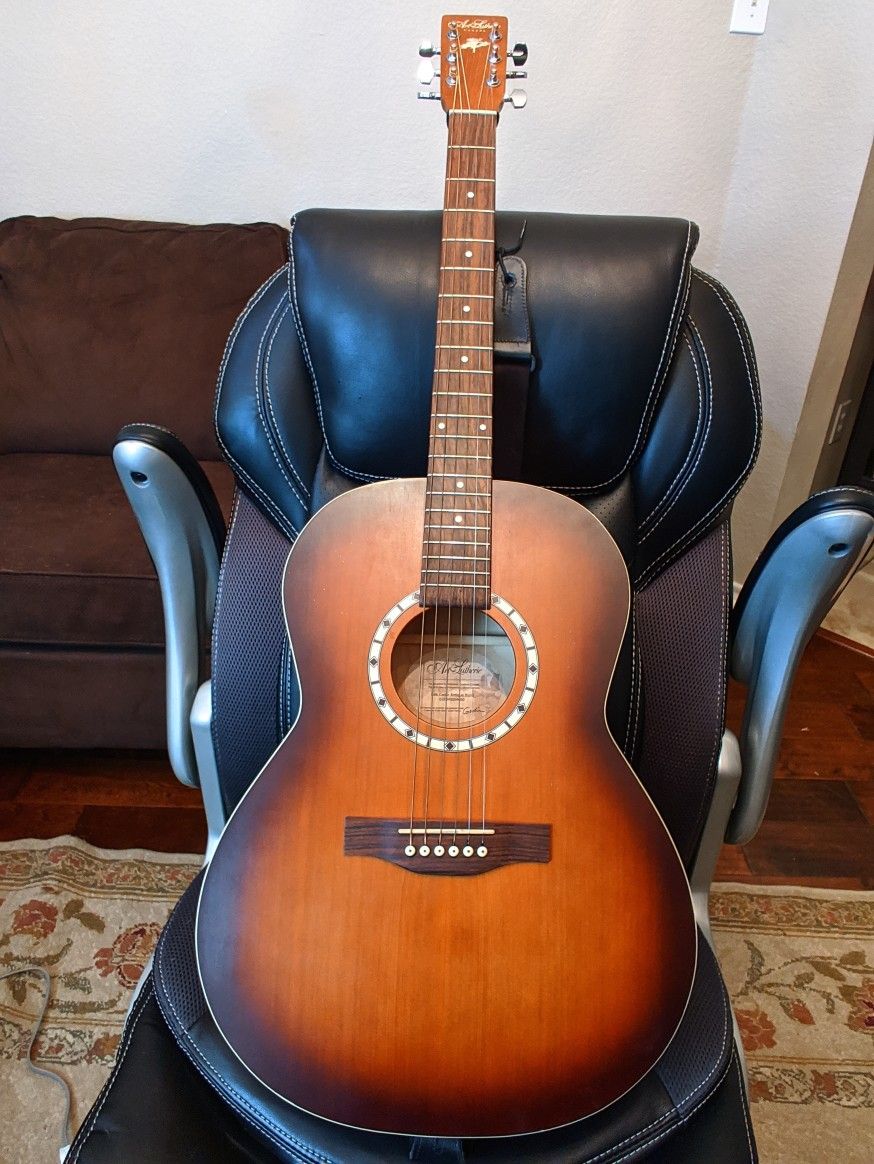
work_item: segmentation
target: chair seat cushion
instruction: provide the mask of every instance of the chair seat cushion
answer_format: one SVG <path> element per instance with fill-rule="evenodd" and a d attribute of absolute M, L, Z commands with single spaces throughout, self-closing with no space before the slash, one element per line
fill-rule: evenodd
<path fill-rule="evenodd" d="M 675 1038 L 655 1068 L 630 1092 L 598 1115 L 552 1132 L 492 1141 L 470 1141 L 463 1148 L 470 1160 L 510 1160 L 530 1164 L 563 1164 L 568 1161 L 618 1161 L 632 1158 L 656 1143 L 667 1142 L 707 1102 L 732 1068 L 734 1049 L 729 1005 L 725 987 L 709 945 L 700 937 L 698 967 L 690 1003 Z M 301 1112 L 259 1084 L 227 1046 L 211 1018 L 198 978 L 194 948 L 194 927 L 200 876 L 183 896 L 162 935 L 155 955 L 154 982 L 155 997 L 170 1031 L 189 1061 L 228 1105 L 272 1146 L 276 1154 L 265 1158 L 372 1162 L 410 1159 L 411 1142 L 404 1137 L 355 1131 Z"/>
<path fill-rule="evenodd" d="M 0 457 L 0 644 L 158 647 L 164 643 L 160 594 L 152 563 L 109 456 L 15 453 Z M 202 463 L 227 517 L 233 493 L 233 476 L 221 462 Z"/>

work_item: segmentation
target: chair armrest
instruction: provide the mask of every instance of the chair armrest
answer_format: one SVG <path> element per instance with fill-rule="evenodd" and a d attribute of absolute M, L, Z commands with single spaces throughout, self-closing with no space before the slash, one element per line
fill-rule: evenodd
<path fill-rule="evenodd" d="M 174 772 L 183 783 L 197 788 L 199 781 L 189 719 L 198 685 L 207 673 L 206 642 L 212 623 L 220 559 L 225 535 L 225 525 L 217 499 L 200 465 L 177 437 L 156 425 L 141 424 L 125 426 L 119 433 L 113 451 L 114 463 L 158 574 L 164 617 L 166 649 L 166 695 L 168 752 Z"/>
<path fill-rule="evenodd" d="M 797 664 L 807 642 L 874 544 L 874 493 L 850 486 L 817 493 L 801 505 L 773 534 L 746 581 L 733 611 L 731 665 L 733 676 L 748 687 L 740 743 L 743 773 L 736 803 L 728 825 L 726 840 L 740 845 L 749 841 L 755 834 L 765 814 L 778 753 L 788 699 Z"/>

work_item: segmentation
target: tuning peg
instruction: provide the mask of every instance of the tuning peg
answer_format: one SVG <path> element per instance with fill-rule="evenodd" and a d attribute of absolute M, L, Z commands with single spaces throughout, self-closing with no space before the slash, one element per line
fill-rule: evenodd
<path fill-rule="evenodd" d="M 429 100 L 440 100 L 440 94 L 433 92 L 418 92 L 417 95 L 418 99 Z"/>
<path fill-rule="evenodd" d="M 506 73 L 506 79 L 526 79 L 528 75 L 526 70 L 514 70 Z"/>
<path fill-rule="evenodd" d="M 434 47 L 431 41 L 422 41 L 418 50 L 420 57 L 427 58 L 440 55 L 440 50 Z"/>
<path fill-rule="evenodd" d="M 422 60 L 417 69 L 417 80 L 419 84 L 426 86 L 430 85 L 438 74 L 429 60 Z"/>
<path fill-rule="evenodd" d="M 519 65 L 523 65 L 527 62 L 528 54 L 528 48 L 526 44 L 522 43 L 516 43 L 508 55 L 512 58 L 514 64 Z"/>
<path fill-rule="evenodd" d="M 516 109 L 522 109 L 527 103 L 527 94 L 524 90 L 518 89 L 514 89 L 508 96 L 504 98 L 505 103 L 510 103 Z"/>

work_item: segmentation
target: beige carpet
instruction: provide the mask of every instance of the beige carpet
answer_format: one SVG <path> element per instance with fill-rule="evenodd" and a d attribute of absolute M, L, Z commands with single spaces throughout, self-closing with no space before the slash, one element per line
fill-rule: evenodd
<path fill-rule="evenodd" d="M 874 1150 L 874 894 L 720 886 L 713 898 L 714 933 L 747 1049 L 756 1133 L 763 1164 L 871 1164 Z M 37 1061 L 62 1073 L 73 1089 L 72 1125 L 78 1127 L 111 1067 L 132 990 L 173 903 L 199 869 L 196 856 L 97 850 L 71 837 L 49 841 L 0 843 L 0 971 L 30 962 L 47 968 L 53 977 L 52 999 L 36 1049 Z M 0 1161 L 4 1164 L 54 1164 L 57 1160 L 58 1127 L 63 1105 L 58 1087 L 27 1072 L 21 1059 L 42 991 L 35 977 L 0 981 Z"/>

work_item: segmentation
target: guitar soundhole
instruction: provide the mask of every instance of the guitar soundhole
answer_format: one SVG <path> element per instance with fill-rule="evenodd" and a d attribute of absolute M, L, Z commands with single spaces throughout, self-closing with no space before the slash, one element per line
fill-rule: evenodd
<path fill-rule="evenodd" d="M 516 666 L 513 646 L 503 628 L 485 612 L 467 609 L 431 607 L 416 616 L 401 630 L 393 647 L 390 664 L 393 684 L 404 706 L 415 719 L 437 729 L 463 729 L 480 724 L 495 714 L 508 697 L 513 687 Z"/>

